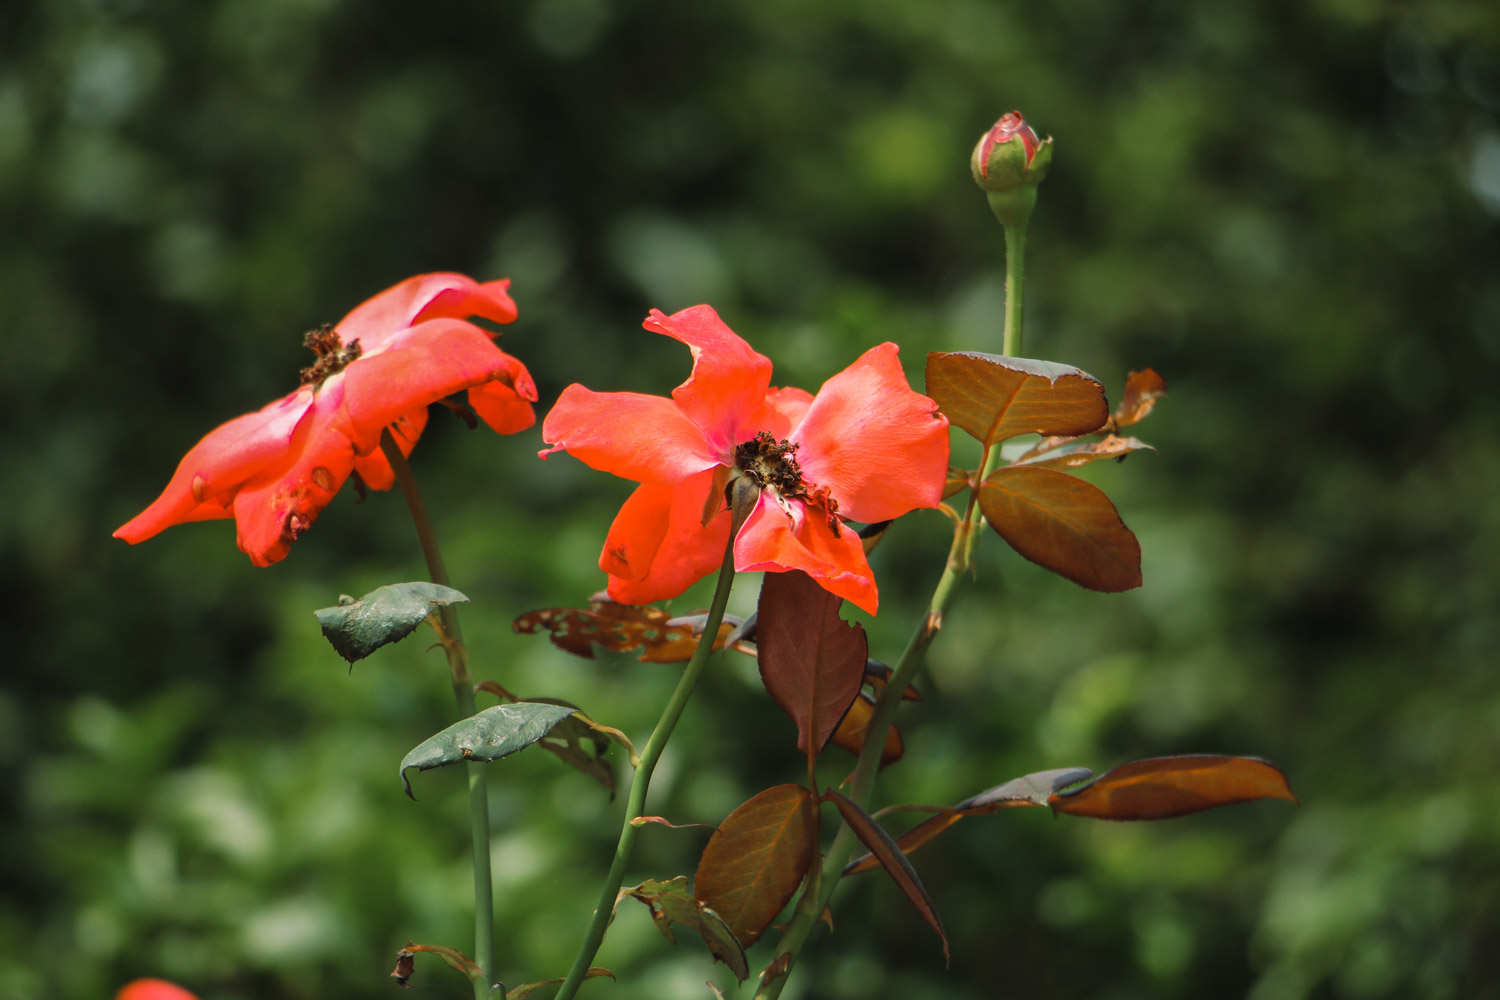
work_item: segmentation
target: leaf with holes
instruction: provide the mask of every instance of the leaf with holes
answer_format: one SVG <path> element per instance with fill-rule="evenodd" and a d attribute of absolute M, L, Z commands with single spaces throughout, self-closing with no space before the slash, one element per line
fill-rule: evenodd
<path fill-rule="evenodd" d="M 1113 820 L 1157 820 L 1180 816 L 1220 806 L 1268 798 L 1297 801 L 1283 772 L 1263 759 L 1245 756 L 1203 755 L 1182 755 L 1144 759 L 1121 765 L 1080 788 L 1054 794 L 1048 800 L 1055 811 L 1074 815 Z"/>
<path fill-rule="evenodd" d="M 694 881 L 696 899 L 718 914 L 745 948 L 754 943 L 795 892 L 813 862 L 817 838 L 816 802 L 811 792 L 798 784 L 781 784 L 762 791 L 734 810 L 721 824 L 702 852 Z"/>
<path fill-rule="evenodd" d="M 798 725 L 798 748 L 814 761 L 861 688 L 868 651 L 864 628 L 844 622 L 838 614 L 843 600 L 823 589 L 804 572 L 792 571 L 765 574 L 757 612 L 757 645 L 760 674 L 771 697 Z"/>
<path fill-rule="evenodd" d="M 450 726 L 414 747 L 401 761 L 399 772 L 407 795 L 415 799 L 406 773 L 413 768 L 422 771 L 466 761 L 492 762 L 524 748 L 546 736 L 555 725 L 574 711 L 570 706 L 528 702 L 496 705 Z"/>
<path fill-rule="evenodd" d="M 987 446 L 1025 433 L 1072 436 L 1089 433 L 1102 427 L 1110 414 L 1101 382 L 1077 368 L 1050 362 L 970 352 L 943 352 L 928 354 L 926 374 L 927 392 L 951 421 Z"/>
<path fill-rule="evenodd" d="M 916 825 L 897 838 L 896 844 L 906 854 L 912 853 L 952 827 L 965 816 L 986 814 L 1010 808 L 1046 806 L 1056 791 L 1089 778 L 1093 774 L 1088 768 L 1061 768 L 1032 773 L 1010 780 L 962 801 L 953 807 L 936 810 L 934 815 Z M 872 870 L 878 863 L 874 855 L 865 855 L 849 863 L 842 873 L 846 875 Z M 912 806 L 907 809 L 932 809 Z"/>
<path fill-rule="evenodd" d="M 602 600 L 592 601 L 589 609 L 557 608 L 539 609 L 525 613 L 514 620 L 513 631 L 530 634 L 545 629 L 552 643 L 559 648 L 584 658 L 594 658 L 593 646 L 620 653 L 642 648 L 639 659 L 646 662 L 671 663 L 690 659 L 699 639 L 690 626 L 668 624 L 670 616 L 660 608 L 622 605 Z M 731 622 L 721 625 L 716 648 L 720 648 L 734 627 Z"/>
<path fill-rule="evenodd" d="M 874 701 L 861 693 L 850 705 L 830 739 L 833 744 L 857 756 L 861 753 L 865 742 L 868 726 L 873 716 Z M 904 753 L 904 744 L 898 728 L 894 725 L 889 728 L 881 754 L 880 767 L 884 767 L 900 759 Z"/>
<path fill-rule="evenodd" d="M 617 897 L 617 901 L 628 896 L 638 900 L 647 906 L 656 925 L 669 942 L 674 942 L 673 925 L 685 926 L 699 934 L 716 959 L 726 964 L 742 983 L 748 976 L 749 970 L 744 951 L 726 923 L 720 916 L 697 900 L 689 889 L 686 875 L 664 881 L 649 879 L 636 886 L 622 889 Z"/>
<path fill-rule="evenodd" d="M 946 963 L 950 960 L 949 945 L 937 910 L 916 872 L 900 848 L 885 830 L 852 800 L 832 788 L 824 792 L 824 798 L 833 802 L 845 821 L 891 877 L 923 918 L 939 936 Z"/>
<path fill-rule="evenodd" d="M 1141 450 L 1154 450 L 1151 446 L 1133 437 L 1121 437 L 1111 434 L 1101 439 L 1080 440 L 1076 439 L 1047 439 L 1038 447 L 1012 462 L 1010 467 L 1024 466 L 1059 469 L 1075 468 L 1103 459 L 1123 460 L 1130 453 Z"/>
<path fill-rule="evenodd" d="M 1082 586 L 1104 592 L 1118 592 L 1141 586 L 1140 545 L 1102 490 L 1074 476 L 1042 468 L 1013 466 L 997 469 L 981 486 L 979 502 L 987 522 L 1022 556 Z"/>
<path fill-rule="evenodd" d="M 404 638 L 438 608 L 469 601 L 466 596 L 453 588 L 427 582 L 410 582 L 380 587 L 357 600 L 346 596 L 335 606 L 314 611 L 323 634 L 339 654 L 351 664 L 367 656 L 380 647 Z"/>

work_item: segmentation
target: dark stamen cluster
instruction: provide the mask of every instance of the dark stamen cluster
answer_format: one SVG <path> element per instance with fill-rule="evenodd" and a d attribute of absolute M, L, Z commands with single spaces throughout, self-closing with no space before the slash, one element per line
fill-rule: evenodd
<path fill-rule="evenodd" d="M 344 345 L 332 324 L 324 324 L 307 332 L 304 337 L 304 345 L 315 353 L 317 359 L 314 364 L 301 370 L 299 384 L 303 386 L 310 385 L 319 385 L 328 378 L 340 371 L 361 355 L 362 351 L 358 338 Z"/>
<path fill-rule="evenodd" d="M 752 439 L 736 446 L 734 456 L 736 467 L 761 489 L 772 488 L 782 499 L 799 499 L 809 506 L 824 509 L 830 526 L 836 537 L 839 533 L 838 505 L 826 486 L 810 487 L 804 479 L 800 465 L 794 457 L 799 445 L 784 440 L 778 441 L 768 432 L 761 431 Z"/>

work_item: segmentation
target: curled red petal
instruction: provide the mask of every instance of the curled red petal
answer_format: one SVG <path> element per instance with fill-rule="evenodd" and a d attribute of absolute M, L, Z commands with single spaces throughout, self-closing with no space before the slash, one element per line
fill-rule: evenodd
<path fill-rule="evenodd" d="M 377 448 L 382 428 L 413 408 L 427 405 L 454 393 L 497 379 L 513 379 L 525 370 L 517 360 L 501 351 L 484 333 L 468 322 L 450 319 L 429 320 L 399 334 L 382 353 L 360 357 L 320 387 L 320 395 L 342 378 L 344 403 L 357 450 L 363 454 Z M 529 374 L 524 374 L 525 383 L 534 391 Z"/>
<path fill-rule="evenodd" d="M 673 399 L 630 392 L 598 393 L 577 383 L 567 386 L 543 422 L 542 437 L 552 447 L 540 453 L 542 458 L 563 450 L 593 468 L 639 482 L 676 482 L 720 464 L 722 458 L 711 450 L 697 424 L 688 419 Z"/>
<path fill-rule="evenodd" d="M 706 526 L 701 522 L 715 484 L 715 470 L 708 470 L 673 484 L 648 483 L 638 487 L 620 511 L 610 529 L 599 564 L 610 576 L 607 590 L 612 600 L 627 604 L 645 604 L 674 597 L 719 567 L 728 539 L 730 524 L 727 510 L 714 515 Z"/>
<path fill-rule="evenodd" d="M 283 464 L 285 452 L 314 398 L 312 391 L 303 388 L 252 413 L 228 421 L 204 436 L 182 459 L 164 491 L 152 504 L 114 532 L 114 536 L 136 545 L 175 524 L 233 516 L 229 505 L 242 484 Z"/>
<path fill-rule="evenodd" d="M 852 603 L 872 615 L 878 611 L 878 593 L 875 581 L 857 533 L 844 526 L 835 534 L 826 517 L 797 500 L 789 501 L 785 508 L 767 491 L 740 531 L 735 543 L 735 566 L 740 572 L 802 570 L 826 590 Z"/>
<path fill-rule="evenodd" d="M 689 346 L 694 362 L 691 376 L 671 393 L 686 416 L 700 427 L 706 440 L 715 453 L 728 454 L 735 445 L 754 436 L 753 418 L 760 410 L 770 383 L 772 367 L 769 359 L 755 351 L 723 322 L 715 310 L 707 305 L 699 305 L 668 315 L 653 309 L 643 324 L 644 328 L 676 339 Z"/>
<path fill-rule="evenodd" d="M 869 349 L 856 361 L 824 383 L 790 439 L 801 446 L 796 457 L 808 482 L 828 487 L 839 503 L 839 513 L 856 521 L 871 522 L 892 519 L 919 507 L 934 507 L 940 502 L 948 463 L 948 422 L 931 398 L 911 390 L 899 362 L 897 345 L 888 342 Z"/>
<path fill-rule="evenodd" d="M 379 293 L 350 311 L 336 326 L 344 344 L 359 339 L 365 356 L 385 350 L 390 340 L 411 326 L 427 320 L 442 318 L 457 319 L 479 316 L 501 324 L 512 322 L 517 316 L 516 306 L 508 293 L 509 279 L 481 283 L 459 273 L 441 272 L 413 276 Z"/>
<path fill-rule="evenodd" d="M 141 978 L 128 983 L 117 992 L 115 1000 L 198 1000 L 196 995 L 173 983 L 164 980 L 151 978 Z"/>
<path fill-rule="evenodd" d="M 470 389 L 468 393 L 469 404 L 480 418 L 496 433 L 511 434 L 524 430 L 535 424 L 536 416 L 533 404 L 538 398 L 536 387 L 529 372 L 522 363 L 504 352 L 499 352 L 506 366 L 502 373 L 490 380 Z"/>

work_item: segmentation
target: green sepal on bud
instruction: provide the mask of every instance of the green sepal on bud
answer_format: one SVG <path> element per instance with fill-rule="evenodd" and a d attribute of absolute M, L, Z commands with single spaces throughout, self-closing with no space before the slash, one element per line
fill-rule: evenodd
<path fill-rule="evenodd" d="M 1003 114 L 977 142 L 971 155 L 971 173 L 976 183 L 986 194 L 992 211 L 1003 226 L 1019 226 L 1026 224 L 1035 205 L 1038 185 L 1044 178 L 1050 165 L 1053 148 L 1053 138 L 1041 139 L 1018 110 Z"/>

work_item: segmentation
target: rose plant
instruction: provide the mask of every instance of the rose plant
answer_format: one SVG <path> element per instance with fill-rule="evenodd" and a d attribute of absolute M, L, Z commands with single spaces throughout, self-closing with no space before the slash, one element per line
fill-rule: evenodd
<path fill-rule="evenodd" d="M 1013 111 L 979 139 L 970 166 L 1006 233 L 1006 309 L 999 353 L 952 350 L 925 359 L 923 392 L 912 388 L 895 343 L 872 345 L 814 392 L 772 385 L 773 366 L 708 305 L 647 314 L 644 329 L 684 343 L 693 359 L 688 377 L 666 397 L 568 385 L 541 422 L 542 458 L 563 454 L 637 484 L 601 538 L 602 593 L 586 601 L 528 611 L 514 620 L 518 632 L 547 631 L 554 645 L 572 654 L 641 649 L 641 659 L 686 663 L 656 725 L 640 750 L 623 731 L 557 698 L 517 699 L 497 677 L 474 680 L 456 611 L 469 597 L 451 587 L 433 527 L 407 461 L 436 403 L 509 436 L 532 427 L 538 394 L 524 363 L 497 347 L 489 327 L 518 317 L 506 283 L 441 272 L 408 278 L 305 337 L 316 357 L 289 395 L 214 429 L 185 455 L 161 496 L 115 534 L 134 544 L 182 522 L 233 518 L 239 546 L 258 567 L 284 559 L 343 485 L 403 490 L 432 580 L 391 585 L 316 612 L 325 636 L 350 663 L 428 623 L 447 658 L 460 718 L 405 754 L 398 767 L 410 794 L 410 772 L 459 764 L 468 769 L 475 891 L 473 947 L 406 942 L 391 975 L 405 985 L 420 954 L 434 955 L 469 979 L 475 997 L 574 996 L 584 981 L 614 974 L 592 964 L 618 906 L 639 900 L 670 939 L 675 929 L 695 933 L 756 997 L 778 997 L 827 912 L 840 879 L 879 867 L 894 880 L 949 955 L 939 904 L 924 887 L 909 856 L 963 819 L 1026 806 L 1109 820 L 1156 820 L 1252 799 L 1293 797 L 1282 773 L 1262 759 L 1213 753 L 1126 762 L 1095 779 L 1088 768 L 1058 767 L 1006 779 L 951 806 L 890 805 L 931 815 L 894 833 L 870 810 L 878 771 L 907 751 L 894 723 L 962 580 L 986 524 L 1027 560 L 1090 589 L 1113 593 L 1141 585 L 1140 546 L 1107 496 L 1071 470 L 1147 447 L 1124 432 L 1147 417 L 1166 385 L 1151 369 L 1129 374 L 1118 406 L 1109 407 L 1102 382 L 1071 366 L 1021 357 L 1024 237 L 1053 146 Z M 606 748 L 618 747 L 632 769 L 615 850 L 572 967 L 562 976 L 508 987 L 495 981 L 486 764 L 534 745 L 614 789 L 615 769 Z M 703 673 L 726 646 L 755 657 L 768 695 L 794 722 L 806 772 L 759 792 L 724 817 L 693 817 L 714 826 L 694 869 L 624 885 L 639 830 L 668 820 L 643 813 L 652 775 Z M 949 518 L 954 529 L 927 607 L 892 668 L 871 657 L 865 631 L 841 618 L 842 603 L 879 613 L 875 550 L 893 523 L 912 513 Z M 728 620 L 725 604 L 739 573 L 764 572 L 755 615 Z M 658 606 L 716 573 L 707 613 L 674 618 Z M 821 782 L 817 762 L 829 743 L 857 754 L 854 770 L 837 783 Z M 192 996 L 162 980 L 138 980 L 120 991 L 121 1000 Z M 949 458 L 950 426 L 964 433 L 962 454 Z M 775 944 L 750 952 L 784 913 Z M 478 711 L 476 694 L 497 696 L 499 704 Z"/>

